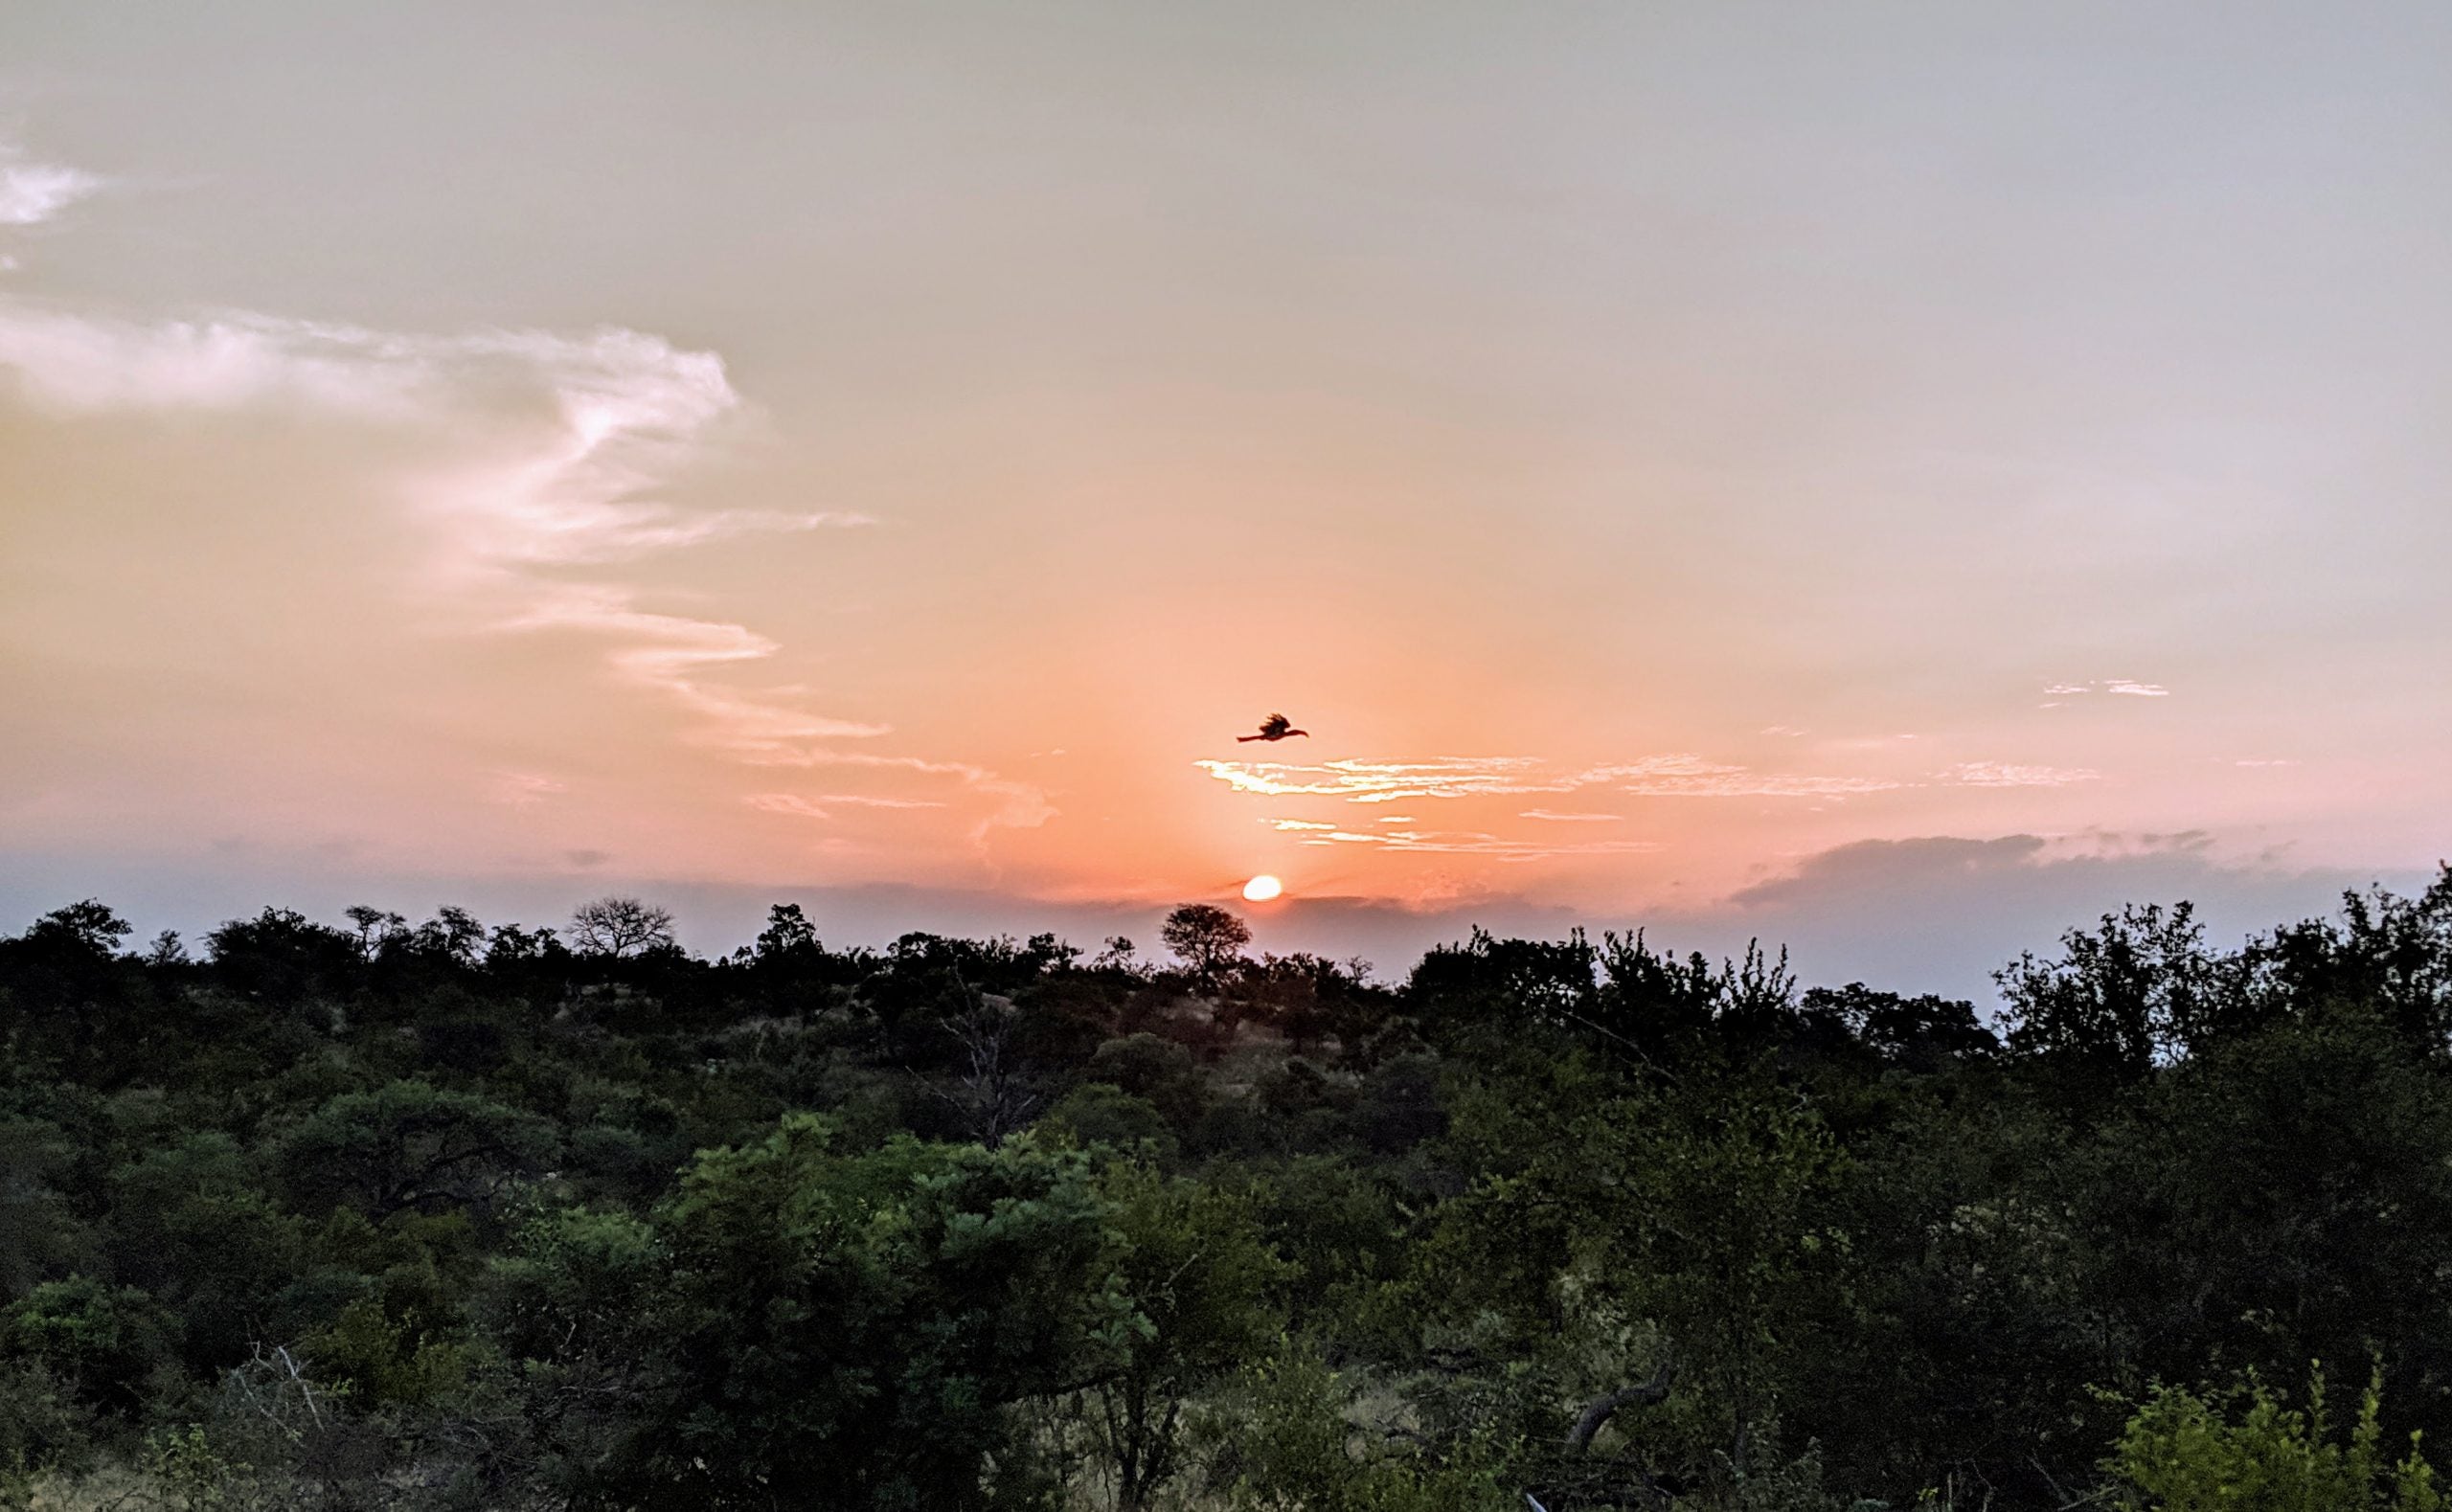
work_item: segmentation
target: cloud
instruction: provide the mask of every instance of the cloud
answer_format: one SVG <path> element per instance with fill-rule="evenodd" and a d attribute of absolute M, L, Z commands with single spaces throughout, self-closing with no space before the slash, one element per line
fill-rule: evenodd
<path fill-rule="evenodd" d="M 1896 790 L 1912 784 L 1878 778 L 1759 772 L 1745 768 L 1709 763 L 1691 756 L 1662 757 L 1629 768 L 1602 769 L 1619 791 L 1640 796 L 1681 797 L 1762 797 L 1815 798 L 1846 797 Z"/>
<path fill-rule="evenodd" d="M 762 793 L 746 796 L 743 801 L 748 805 L 765 812 L 814 820 L 829 819 L 833 808 L 843 806 L 894 811 L 944 808 L 946 804 L 938 801 L 846 794 L 828 794 L 813 798 L 785 793 Z"/>
<path fill-rule="evenodd" d="M 773 657 L 779 645 L 742 624 L 647 611 L 636 586 L 616 580 L 569 581 L 567 569 L 607 566 L 738 534 L 803 531 L 868 523 L 857 513 L 679 509 L 643 497 L 700 456 L 715 426 L 740 407 L 718 356 L 680 350 L 659 337 L 610 327 L 579 337 L 523 330 L 430 337 L 242 312 L 148 323 L 0 302 L 0 361 L 34 401 L 60 411 L 293 409 L 375 420 L 443 436 L 464 458 L 405 482 L 407 507 L 428 527 L 427 592 L 439 601 L 480 613 L 481 627 L 501 631 L 575 630 L 603 639 L 606 662 L 624 679 L 669 695 L 699 714 L 709 742 L 735 748 L 780 740 L 860 738 L 884 733 L 884 726 L 811 715 L 786 695 L 739 691 L 708 679 L 714 667 Z"/>
<path fill-rule="evenodd" d="M 1444 757 L 1423 762 L 1371 762 L 1345 758 L 1316 765 L 1203 759 L 1194 764 L 1237 790 L 1265 796 L 1332 796 L 1357 802 L 1386 801 L 1408 797 L 1462 798 L 1480 793 L 1509 793 L 1551 790 L 1544 787 L 1524 785 L 1542 763 L 1532 757 Z"/>
<path fill-rule="evenodd" d="M 856 511 L 689 508 L 657 497 L 717 451 L 746 412 L 719 356 L 616 326 L 575 334 L 510 328 L 430 335 L 236 309 L 153 320 L 0 298 L 0 374 L 27 402 L 58 414 L 276 411 L 348 418 L 407 435 L 435 459 L 392 480 L 405 514 L 423 528 L 424 556 L 410 568 L 410 598 L 446 633 L 578 636 L 595 643 L 612 679 L 677 704 L 690 717 L 682 738 L 751 766 L 838 764 L 834 744 L 885 736 L 888 725 L 825 712 L 797 686 L 745 687 L 743 674 L 784 649 L 750 624 L 656 608 L 622 565 L 727 538 L 859 527 L 872 522 Z M 880 765 L 953 780 L 991 801 L 985 826 L 1037 824 L 1055 811 L 1039 791 L 973 765 L 879 756 Z M 12 162 L 0 152 L 0 222 L 30 225 L 99 186 L 91 174 Z M 936 800 L 880 797 L 867 807 L 942 807 Z"/>
<path fill-rule="evenodd" d="M 798 795 L 780 793 L 763 793 L 746 796 L 743 801 L 747 805 L 764 812 L 821 821 L 830 818 L 829 811 L 820 804 Z"/>
<path fill-rule="evenodd" d="M 1951 785 L 1982 787 L 2056 787 L 2100 780 L 2101 774 L 2093 770 L 1987 761 L 1960 763 L 1939 775 L 1940 780 Z"/>
<path fill-rule="evenodd" d="M 2084 682 L 2066 682 L 2050 685 L 2043 690 L 2047 696 L 2056 699 L 2100 692 L 2108 695 L 2153 698 L 2170 697 L 2169 689 L 2162 685 L 2128 679 L 2100 679 Z M 2044 707 L 2057 707 L 2050 704 Z"/>
<path fill-rule="evenodd" d="M 70 205 L 96 193 L 104 182 L 96 175 L 62 166 L 19 161 L 20 151 L 0 144 L 0 227 L 32 227 L 50 220 Z"/>
<path fill-rule="evenodd" d="M 1518 817 L 1539 821 L 1561 823 L 1623 823 L 1623 815 L 1596 812 L 1562 812 L 1540 808 L 1521 811 Z"/>
<path fill-rule="evenodd" d="M 1389 802 L 1419 798 L 1442 799 L 1555 794 L 1602 786 L 1644 797 L 1840 797 L 1892 790 L 1908 784 L 1876 778 L 1766 772 L 1714 762 L 1691 754 L 1669 754 L 1625 762 L 1567 769 L 1532 756 L 1443 757 L 1408 762 L 1346 759 L 1311 765 L 1203 759 L 1194 764 L 1238 791 L 1261 795 L 1332 797 L 1358 803 Z"/>
<path fill-rule="evenodd" d="M 820 802 L 831 804 L 890 810 L 909 810 L 942 808 L 947 805 L 938 801 L 845 794 L 829 794 L 821 796 Z"/>
<path fill-rule="evenodd" d="M 1728 901 L 1742 907 L 1759 907 L 1866 887 L 1887 890 L 1904 878 L 1922 883 L 1968 878 L 2032 864 L 2044 854 L 2048 842 L 2032 833 L 1980 840 L 1949 837 L 1860 841 L 1808 856 L 1791 874 L 1756 884 L 1732 893 Z"/>
<path fill-rule="evenodd" d="M 496 774 L 491 794 L 495 801 L 513 806 L 532 806 L 566 790 L 565 783 L 547 776 L 533 773 L 505 772 Z"/>
<path fill-rule="evenodd" d="M 792 750 L 801 742 L 873 737 L 888 733 L 890 727 L 814 714 L 783 692 L 747 693 L 712 680 L 707 673 L 725 665 L 764 660 L 779 652 L 779 643 L 742 624 L 651 612 L 636 606 L 636 591 L 622 585 L 546 582 L 534 585 L 532 602 L 494 622 L 491 628 L 514 632 L 573 631 L 607 640 L 606 664 L 621 680 L 662 693 L 702 717 L 692 739 L 761 764 L 776 752 Z"/>
<path fill-rule="evenodd" d="M 1268 822 L 1279 831 L 1329 831 L 1337 828 L 1335 824 L 1296 819 L 1279 819 Z"/>
<path fill-rule="evenodd" d="M 1555 843 L 1507 838 L 1480 831 L 1413 831 L 1357 832 L 1334 830 L 1303 843 L 1317 846 L 1347 844 L 1373 846 L 1385 852 L 1478 856 L 1507 862 L 1525 862 L 1580 855 L 1650 853 L 1662 848 L 1656 842 L 1638 840 Z"/>
<path fill-rule="evenodd" d="M 1041 790 L 1033 785 L 1007 779 L 989 769 L 969 762 L 837 750 L 781 740 L 742 757 L 755 765 L 810 769 L 830 767 L 901 773 L 950 780 L 965 791 L 991 800 L 993 804 L 972 826 L 968 836 L 974 844 L 983 844 L 990 830 L 1001 827 L 1036 827 L 1057 813 Z"/>
<path fill-rule="evenodd" d="M 420 344 L 352 327 L 235 313 L 206 319 L 148 322 L 67 312 L 13 302 L 0 305 L 0 366 L 13 370 L 28 398 L 57 411 L 73 413 L 137 409 L 230 410 L 276 403 L 354 415 L 413 418 L 436 381 L 435 354 Z"/>
<path fill-rule="evenodd" d="M 2215 839 L 2199 830 L 2146 834 L 2089 833 L 2055 838 L 2024 833 L 1984 838 L 1935 836 L 1856 842 L 1804 857 L 1788 872 L 1737 891 L 1720 906 L 1671 916 L 1679 928 L 1733 939 L 1741 933 L 1790 944 L 1812 981 L 1860 980 L 1913 989 L 1941 990 L 1990 1002 L 1989 973 L 2024 950 L 2047 951 L 2060 932 L 2130 903 L 2192 901 L 2215 944 L 2235 942 L 2248 933 L 2330 910 L 2344 891 L 2379 881 L 2375 873 L 2285 867 L 2269 858 L 2226 860 Z M 2405 891 L 2425 883 L 2414 872 L 2379 879 Z"/>

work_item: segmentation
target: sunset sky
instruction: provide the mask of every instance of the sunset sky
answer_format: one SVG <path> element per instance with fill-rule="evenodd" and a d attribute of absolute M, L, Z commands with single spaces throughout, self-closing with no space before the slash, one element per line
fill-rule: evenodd
<path fill-rule="evenodd" d="M 1672 946 L 1788 938 L 1807 978 L 1979 992 L 1986 967 L 2123 899 L 2199 898 L 2228 934 L 2320 907 L 2343 886 L 2422 879 L 2452 846 L 2452 11 L 2441 6 L 1981 5 L 215 5 L 136 9 L 23 0 L 0 10 L 0 930 L 92 892 L 151 933 L 284 903 L 329 917 L 350 901 L 552 921 L 605 891 L 672 903 L 693 949 L 729 950 L 776 898 L 803 899 L 831 943 L 923 929 L 1138 934 L 1166 907 L 1280 875 L 1286 897 L 1251 913 L 1264 946 L 1368 954 L 1392 970 L 1477 920 L 1523 933 L 1646 925 Z M 1311 736 L 1237 745 L 1274 709 Z"/>

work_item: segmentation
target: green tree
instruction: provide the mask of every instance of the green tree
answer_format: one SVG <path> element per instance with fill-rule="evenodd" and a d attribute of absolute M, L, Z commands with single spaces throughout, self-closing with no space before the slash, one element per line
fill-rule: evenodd
<path fill-rule="evenodd" d="M 1147 1166 L 1125 1162 L 1112 1169 L 1103 1185 L 1125 1246 L 1119 1264 L 1120 1284 L 1134 1312 L 1120 1365 L 1089 1391 L 1091 1434 L 1112 1480 L 1118 1512 L 1144 1512 L 1181 1469 L 1186 1406 L 1201 1391 L 1262 1354 L 1278 1328 L 1267 1300 L 1286 1269 L 1268 1248 L 1247 1201 L 1191 1181 L 1162 1177 Z"/>
<path fill-rule="evenodd" d="M 1088 1158 L 1011 1140 L 996 1150 L 899 1140 L 865 1155 L 841 1153 L 827 1119 L 795 1114 L 762 1143 L 703 1154 L 653 1223 L 663 1277 L 623 1332 L 647 1357 L 610 1452 L 585 1478 L 584 1495 L 647 1507 L 988 1508 L 1036 1501 L 1029 1443 L 1010 1410 L 1023 1401 L 1056 1399 L 1109 1375 L 1122 1360 L 1134 1315 L 1116 1274 L 1122 1243 Z"/>
<path fill-rule="evenodd" d="M 379 1222 L 398 1212 L 463 1207 L 493 1197 L 510 1182 L 541 1169 L 558 1145 L 554 1126 L 539 1117 L 473 1094 L 443 1089 L 413 1078 L 334 1097 L 280 1131 L 270 1141 L 271 1161 L 282 1188 L 298 1207 L 316 1212 L 346 1205 Z"/>
<path fill-rule="evenodd" d="M 120 1279 L 137 1282 L 177 1311 L 183 1321 L 183 1351 L 190 1366 L 208 1372 L 242 1360 L 266 1328 L 284 1320 L 283 1293 L 296 1281 L 303 1263 L 303 1223 L 280 1211 L 255 1182 L 254 1173 L 235 1139 L 216 1131 L 195 1133 L 120 1166 L 110 1177 L 112 1248 Z"/>
<path fill-rule="evenodd" d="M 2028 953 L 1995 975 L 2006 1004 L 2007 1044 L 2017 1054 L 2053 1058 L 2083 1073 L 2132 1082 L 2203 1040 L 2218 1014 L 2218 976 L 2191 906 L 2184 901 L 2168 911 L 2153 904 L 2104 915 L 2095 931 L 2072 930 L 2063 935 L 2061 956 L 2046 959 Z"/>
<path fill-rule="evenodd" d="M 0 1303 L 15 1299 L 43 1278 L 57 1275 L 87 1252 L 86 1233 L 61 1189 L 79 1151 L 64 1130 L 45 1120 L 17 1117 L 0 1117 Z"/>
<path fill-rule="evenodd" d="M 77 1400 L 129 1416 L 141 1412 L 154 1392 L 156 1375 L 170 1368 L 175 1320 L 149 1295 L 133 1287 L 115 1287 L 88 1275 L 40 1284 L 0 1317 L 0 1354 L 34 1361 L 68 1387 Z"/>

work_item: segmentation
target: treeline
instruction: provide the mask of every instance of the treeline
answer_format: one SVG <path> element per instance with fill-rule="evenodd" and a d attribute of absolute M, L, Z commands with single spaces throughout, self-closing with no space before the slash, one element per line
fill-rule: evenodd
<path fill-rule="evenodd" d="M 1429 953 L 1400 982 L 1314 956 L 1256 956 L 1232 914 L 1192 905 L 1168 919 L 1163 963 L 1132 946 L 908 935 L 884 951 L 829 949 L 794 905 L 733 956 L 690 956 L 649 904 L 604 898 L 559 930 L 352 909 L 344 926 L 280 910 L 138 948 L 109 907 L 73 903 L 0 944 L 0 1504 L 180 1507 L 1437 1509 L 1991 1507 L 2436 1507 L 2423 1443 L 2452 1433 L 2452 869 L 2418 897 L 2350 895 L 2340 913 L 2216 949 L 2186 909 L 2129 908 L 2004 968 L 1997 1023 L 1964 1003 L 1853 986 L 1801 991 L 1783 959 L 1677 957 L 1635 937 L 1469 940 Z"/>

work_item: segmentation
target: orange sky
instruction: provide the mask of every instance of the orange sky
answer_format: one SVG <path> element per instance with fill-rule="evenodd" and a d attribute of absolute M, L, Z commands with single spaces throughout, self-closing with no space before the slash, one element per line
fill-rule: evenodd
<path fill-rule="evenodd" d="M 2379 7 L 2365 32 L 2261 11 L 2208 39 L 2180 7 L 2062 8 L 1986 20 L 1956 7 L 1618 15 L 1581 8 L 1288 8 L 1166 16 L 1121 5 L 691 15 L 629 5 L 456 22 L 242 6 L 131 34 L 75 6 L 34 4 L 0 19 L 0 855 L 21 909 L 132 876 L 318 876 L 318 887 L 853 889 L 896 884 L 1014 902 L 1142 909 L 1283 875 L 1289 900 L 1707 917 L 1881 842 L 2034 840 L 2004 864 L 2032 869 L 2181 856 L 2201 884 L 2409 873 L 2448 851 L 2445 569 L 2452 98 L 2418 61 L 2452 40 L 2428 7 Z M 1270 749 L 1232 739 L 1279 708 L 1313 733 Z"/>

